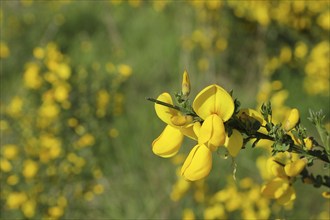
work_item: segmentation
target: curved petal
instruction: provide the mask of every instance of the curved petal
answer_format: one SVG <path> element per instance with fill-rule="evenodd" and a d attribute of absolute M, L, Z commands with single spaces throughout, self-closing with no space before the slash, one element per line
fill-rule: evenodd
<path fill-rule="evenodd" d="M 181 169 L 181 175 L 188 180 L 193 181 L 195 181 L 203 178 L 207 176 L 209 173 L 212 167 L 212 154 L 210 150 L 204 145 L 196 145 L 190 152 Z"/>
<path fill-rule="evenodd" d="M 199 133 L 198 142 L 200 144 L 207 144 L 207 145 L 210 149 L 210 150 L 214 151 L 220 146 L 224 144 L 226 138 L 225 129 L 222 119 L 217 115 L 216 114 L 212 114 L 206 118 L 202 125 Z"/>
<path fill-rule="evenodd" d="M 178 152 L 181 146 L 184 137 L 180 130 L 169 125 L 167 125 L 164 130 L 159 137 L 154 140 L 152 144 L 152 151 L 157 155 L 165 158 L 173 156 Z"/>
<path fill-rule="evenodd" d="M 180 129 L 180 130 L 183 134 L 184 135 L 194 140 L 197 140 L 198 138 L 194 130 L 194 124 L 189 124 L 185 126 L 182 126 Z"/>
<path fill-rule="evenodd" d="M 179 113 L 179 111 L 169 107 L 158 104 L 155 103 L 155 110 L 157 115 L 161 120 L 167 124 L 172 125 L 173 125 L 172 121 L 171 120 L 172 117 L 178 115 Z M 162 93 L 162 94 L 158 96 L 157 100 L 173 105 L 173 102 L 171 97 L 169 93 Z"/>
<path fill-rule="evenodd" d="M 232 157 L 236 157 L 241 149 L 243 145 L 243 138 L 241 134 L 238 130 L 234 129 L 233 128 L 233 132 L 231 136 L 230 137 L 226 137 L 226 140 L 224 145 L 227 147 L 229 153 Z"/>
<path fill-rule="evenodd" d="M 228 92 L 221 87 L 217 85 L 213 84 L 203 89 L 196 97 L 193 103 L 193 108 L 196 113 L 203 119 L 205 120 L 208 116 L 212 114 L 216 114 L 220 116 L 220 117 L 224 122 L 228 120 L 232 115 L 234 111 L 234 103 L 232 98 Z"/>

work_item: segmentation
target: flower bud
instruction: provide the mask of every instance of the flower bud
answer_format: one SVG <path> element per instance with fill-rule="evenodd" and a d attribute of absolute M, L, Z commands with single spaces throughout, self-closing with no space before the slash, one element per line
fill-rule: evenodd
<path fill-rule="evenodd" d="M 184 96 L 188 96 L 190 93 L 191 86 L 190 83 L 188 72 L 185 70 L 183 74 L 182 87 L 182 93 Z"/>
<path fill-rule="evenodd" d="M 304 139 L 304 142 L 307 149 L 310 150 L 313 148 L 313 141 L 311 137 L 308 137 Z"/>
<path fill-rule="evenodd" d="M 298 109 L 294 108 L 290 111 L 288 118 L 287 116 L 287 118 L 284 123 L 284 129 L 287 131 L 289 131 L 297 125 L 297 123 L 299 123 L 300 118 Z"/>

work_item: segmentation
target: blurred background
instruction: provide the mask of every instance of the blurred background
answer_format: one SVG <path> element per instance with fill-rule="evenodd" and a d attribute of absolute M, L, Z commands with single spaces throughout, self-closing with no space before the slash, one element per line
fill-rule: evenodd
<path fill-rule="evenodd" d="M 8 219 L 150 219 L 266 219 L 270 218 L 313 219 L 329 219 L 330 203 L 320 195 L 325 189 L 317 189 L 312 186 L 296 181 L 297 200 L 289 206 L 283 208 L 272 201 L 260 198 L 260 188 L 265 179 L 262 173 L 263 147 L 252 149 L 248 147 L 240 152 L 236 160 L 237 165 L 236 182 L 232 176 L 232 160 L 214 156 L 214 166 L 208 179 L 194 183 L 185 182 L 176 174 L 193 143 L 186 139 L 178 156 L 171 159 L 162 159 L 151 152 L 151 144 L 166 125 L 155 115 L 153 103 L 146 101 L 145 97 L 156 97 L 163 92 L 173 93 L 180 91 L 182 74 L 185 69 L 189 72 L 192 86 L 191 99 L 203 88 L 214 83 L 233 91 L 233 96 L 241 102 L 242 107 L 257 108 L 265 101 L 271 100 L 274 108 L 274 120 L 281 122 L 290 108 L 297 107 L 301 113 L 301 121 L 310 135 L 319 138 L 314 127 L 307 119 L 309 109 L 322 110 L 327 114 L 325 121 L 329 129 L 329 56 L 330 4 L 328 0 L 308 1 L 256 1 L 214 0 L 151 1 L 133 0 L 85 1 L 63 0 L 57 1 L 10 0 L 1 2 L 0 18 L 1 26 L 0 52 L 1 64 L 1 162 L 1 219 Z M 320 167 L 316 172 L 321 173 L 325 171 Z"/>

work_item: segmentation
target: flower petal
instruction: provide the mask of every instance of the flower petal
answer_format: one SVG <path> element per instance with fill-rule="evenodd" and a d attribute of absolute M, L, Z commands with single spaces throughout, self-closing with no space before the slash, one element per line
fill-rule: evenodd
<path fill-rule="evenodd" d="M 207 144 L 207 145 L 210 149 L 210 150 L 214 151 L 220 146 L 224 144 L 226 136 L 225 132 L 225 128 L 222 120 L 218 115 L 214 114 L 212 114 L 206 118 L 202 125 L 199 133 L 198 142 L 200 144 Z"/>
<path fill-rule="evenodd" d="M 164 130 L 159 137 L 154 140 L 152 144 L 152 151 L 157 155 L 165 158 L 173 156 L 178 152 L 181 146 L 184 137 L 180 130 L 169 125 L 167 125 Z"/>
<path fill-rule="evenodd" d="M 172 125 L 173 125 L 172 121 L 171 120 L 172 117 L 178 115 L 179 113 L 179 111 L 169 107 L 158 104 L 155 103 L 155 110 L 157 115 L 161 120 L 167 124 Z M 158 96 L 157 100 L 173 105 L 173 102 L 171 97 L 169 93 L 162 93 L 162 94 Z"/>
<path fill-rule="evenodd" d="M 197 140 L 198 138 L 194 130 L 194 124 L 190 123 L 192 124 L 189 124 L 185 126 L 180 127 L 180 130 L 183 134 L 184 135 L 194 140 Z"/>
<path fill-rule="evenodd" d="M 224 145 L 227 147 L 229 153 L 232 157 L 236 157 L 241 149 L 243 145 L 243 138 L 241 134 L 238 130 L 234 129 L 233 128 L 233 132 L 231 136 L 230 137 L 226 137 L 226 140 Z"/>
<path fill-rule="evenodd" d="M 190 152 L 181 169 L 181 175 L 188 180 L 193 181 L 195 181 L 203 178 L 207 176 L 209 173 L 212 167 L 212 154 L 210 150 L 204 145 L 196 145 Z"/>
<path fill-rule="evenodd" d="M 196 97 L 193 103 L 193 108 L 196 113 L 203 119 L 206 119 L 209 115 L 214 114 L 216 114 L 220 116 L 220 117 L 224 122 L 228 120 L 232 115 L 234 111 L 234 103 L 232 98 L 228 92 L 221 87 L 217 85 L 213 84 L 203 89 Z"/>
<path fill-rule="evenodd" d="M 303 158 L 287 164 L 285 165 L 284 170 L 287 176 L 292 177 L 299 175 L 301 172 L 305 167 L 307 163 L 307 160 Z"/>

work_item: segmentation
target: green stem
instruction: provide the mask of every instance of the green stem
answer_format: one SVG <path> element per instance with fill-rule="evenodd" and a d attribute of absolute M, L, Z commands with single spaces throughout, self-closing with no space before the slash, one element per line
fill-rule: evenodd
<path fill-rule="evenodd" d="M 169 104 L 158 100 L 153 98 L 147 97 L 146 96 L 146 100 L 151 101 L 157 104 L 172 108 L 179 111 L 183 111 L 182 110 L 179 106 Z"/>

